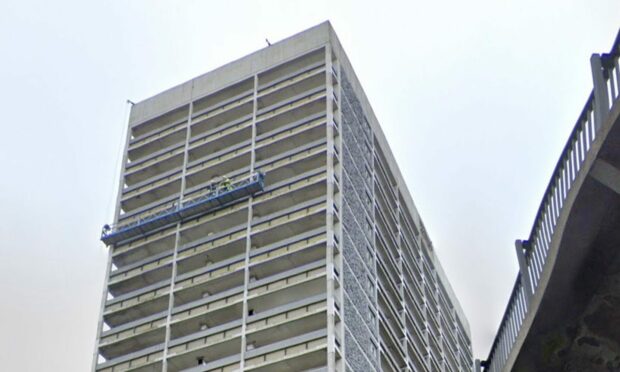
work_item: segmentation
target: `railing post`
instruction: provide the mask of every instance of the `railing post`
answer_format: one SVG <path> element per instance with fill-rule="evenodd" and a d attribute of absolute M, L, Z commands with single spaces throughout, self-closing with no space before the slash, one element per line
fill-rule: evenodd
<path fill-rule="evenodd" d="M 522 285 L 524 285 L 526 297 L 525 295 L 526 304 L 529 308 L 530 299 L 533 294 L 532 291 L 531 280 L 528 268 L 525 254 L 526 250 L 531 248 L 529 241 L 516 240 L 515 243 L 516 252 L 518 260 L 521 275 Z"/>
<path fill-rule="evenodd" d="M 605 72 L 601 55 L 597 54 L 593 54 L 590 59 L 593 81 L 593 88 L 595 107 L 594 106 L 595 126 L 596 132 L 603 124 L 603 122 L 606 117 L 609 110 L 609 99 Z"/>

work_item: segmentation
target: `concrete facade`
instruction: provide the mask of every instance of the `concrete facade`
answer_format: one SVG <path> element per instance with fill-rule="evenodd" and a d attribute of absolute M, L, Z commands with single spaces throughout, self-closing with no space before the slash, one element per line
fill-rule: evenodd
<path fill-rule="evenodd" d="M 330 24 L 326 22 L 132 106 L 113 233 L 129 226 L 140 232 L 111 243 L 93 371 L 409 371 L 471 371 L 473 366 L 469 326 L 446 279 L 410 195 L 368 101 Z M 203 212 L 141 231 L 142 223 L 211 194 L 226 178 L 233 185 L 241 184 L 258 173 L 265 175 L 263 188 Z"/>

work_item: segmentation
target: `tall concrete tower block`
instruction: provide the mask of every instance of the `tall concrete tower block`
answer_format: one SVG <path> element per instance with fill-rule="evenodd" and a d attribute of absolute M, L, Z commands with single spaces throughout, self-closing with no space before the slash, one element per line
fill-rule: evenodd
<path fill-rule="evenodd" d="M 371 107 L 330 24 L 325 22 L 143 101 L 132 106 L 121 174 L 116 219 L 104 227 L 101 238 L 110 248 L 93 368 L 97 372 L 136 371 L 471 371 L 473 363 L 468 324 L 434 254 L 431 243 Z"/>

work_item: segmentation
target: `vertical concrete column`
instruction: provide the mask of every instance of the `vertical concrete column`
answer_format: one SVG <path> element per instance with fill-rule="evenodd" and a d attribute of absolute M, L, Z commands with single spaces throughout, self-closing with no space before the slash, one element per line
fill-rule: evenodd
<path fill-rule="evenodd" d="M 590 59 L 591 69 L 592 71 L 594 99 L 594 106 L 595 126 L 596 132 L 601 127 L 609 111 L 609 98 L 606 79 L 601 56 L 597 54 L 593 54 Z"/>
<path fill-rule="evenodd" d="M 344 205 L 344 197 L 342 188 L 344 180 L 344 174 L 342 162 L 343 150 L 342 125 L 342 112 L 339 107 L 334 116 L 338 123 L 338 134 L 334 144 L 340 155 L 339 165 L 334 171 L 338 177 L 339 183 L 339 191 L 335 197 L 335 201 L 340 210 L 340 220 L 334 228 L 339 238 L 338 254 L 336 255 L 334 264 L 337 266 L 341 276 L 339 278 L 341 285 L 339 289 L 335 292 L 335 297 L 340 305 L 339 315 L 342 319 L 335 326 L 336 333 L 340 338 L 340 351 L 342 360 L 346 360 L 344 321 L 342 320 L 344 303 L 344 293 L 343 289 L 344 283 L 344 256 L 342 251 L 344 243 L 344 238 L 342 218 Z M 341 71 L 337 55 L 331 54 L 331 61 L 332 68 L 336 73 L 337 82 L 332 80 L 332 87 L 333 93 L 339 103 L 343 101 L 342 92 L 340 83 Z M 340 370 L 344 370 L 344 365 L 336 367 Z"/>
<path fill-rule="evenodd" d="M 376 157 L 375 148 L 375 136 L 374 131 L 370 131 L 370 139 L 369 137 L 371 154 L 369 167 L 370 173 L 370 183 L 371 205 L 370 216 L 374 226 L 375 216 L 375 206 L 376 202 L 375 189 L 375 155 Z M 375 243 L 374 235 L 369 239 L 372 246 L 373 260 L 372 264 L 373 268 L 373 272 L 377 273 L 377 249 Z M 380 333 L 379 318 L 378 314 L 376 314 L 376 320 L 374 326 L 374 335 L 379 338 Z M 375 282 L 372 301 L 375 306 L 378 306 L 378 292 L 376 283 Z M 374 356 L 376 365 L 381 366 L 380 355 L 378 351 Z M 379 351 L 379 343 L 375 346 Z M 374 312 L 378 313 L 378 307 Z"/>
<path fill-rule="evenodd" d="M 529 249 L 529 242 L 520 240 L 515 240 L 515 246 L 521 277 L 523 287 L 524 285 L 526 295 L 525 298 L 527 304 L 529 307 L 530 300 L 533 294 L 532 291 L 531 280 L 527 264 L 526 255 L 526 250 Z"/>
<path fill-rule="evenodd" d="M 334 371 L 343 370 L 342 362 L 337 366 L 336 357 L 336 316 L 335 314 L 336 280 L 342 280 L 335 277 L 335 242 L 334 238 L 335 234 L 334 204 L 335 200 L 334 195 L 335 189 L 334 184 L 335 166 L 334 159 L 335 155 L 334 124 L 334 120 L 333 111 L 334 107 L 333 96 L 334 92 L 332 78 L 332 52 L 330 43 L 325 45 L 326 95 L 326 122 L 327 158 L 326 217 L 327 238 L 326 249 L 326 254 L 327 310 L 327 335 L 328 339 L 327 352 L 327 363 L 328 371 Z M 338 268 L 338 273 L 342 273 L 342 269 Z"/>
<path fill-rule="evenodd" d="M 184 148 L 184 157 L 182 169 L 181 186 L 179 197 L 179 206 L 183 199 L 186 187 L 186 179 L 188 159 L 188 152 L 189 144 L 191 137 L 191 130 L 193 110 L 193 102 L 190 102 L 188 112 L 188 118 L 187 123 L 186 136 Z"/>
<path fill-rule="evenodd" d="M 248 201 L 247 226 L 246 229 L 246 247 L 244 269 L 244 282 L 242 324 L 242 334 L 240 356 L 240 370 L 243 370 L 245 362 L 245 353 L 247 348 L 246 329 L 247 325 L 248 309 L 247 299 L 248 295 L 248 287 L 250 283 L 250 277 L 249 268 L 251 247 L 252 249 L 251 237 L 253 213 L 252 202 L 253 204 L 253 198 L 251 195 Z M 251 133 L 251 149 L 250 174 L 254 173 L 255 163 L 256 129 L 257 107 L 258 83 L 258 75 L 254 75 L 253 104 L 252 124 Z"/>
<path fill-rule="evenodd" d="M 167 313 L 166 318 L 164 347 L 162 361 L 162 372 L 167 372 L 167 361 L 168 349 L 170 341 L 171 335 L 171 329 L 170 325 L 171 321 L 171 315 L 174 304 L 174 288 L 176 273 L 176 266 L 178 247 L 179 247 L 180 233 L 181 222 L 176 224 L 175 240 L 173 253 L 172 270 L 169 288 L 169 300 Z"/>
<path fill-rule="evenodd" d="M 426 256 L 423 251 L 428 248 L 425 245 L 425 237 L 426 231 L 424 225 L 420 224 L 419 247 L 419 261 L 420 259 L 419 267 L 422 280 L 420 287 L 424 303 L 423 310 L 423 315 L 425 327 L 422 331 L 425 343 L 427 354 L 425 357 L 425 362 L 428 369 L 432 369 L 432 352 L 430 346 L 431 331 L 429 324 L 429 317 L 434 316 L 429 309 L 427 295 L 425 287 L 432 278 L 428 278 L 424 269 L 424 263 L 426 260 Z"/>
<path fill-rule="evenodd" d="M 175 241 L 174 245 L 171 275 L 169 290 L 169 299 L 167 316 L 166 321 L 166 325 L 164 346 L 162 368 L 163 372 L 167 372 L 167 357 L 171 334 L 170 326 L 172 310 L 174 306 L 174 291 L 177 266 L 177 259 L 180 242 L 180 234 L 181 222 L 178 222 L 176 226 Z M 186 182 L 185 179 L 187 170 L 188 156 L 188 149 L 191 136 L 191 129 L 193 110 L 193 93 L 190 97 L 190 102 L 188 108 L 188 115 L 186 127 L 186 135 L 184 147 L 184 156 L 181 179 L 181 186 L 177 202 L 180 207 L 184 196 Z M 192 94 L 193 92 L 193 85 L 192 87 Z"/>
<path fill-rule="evenodd" d="M 399 299 L 401 303 L 402 310 L 398 315 L 402 324 L 401 331 L 405 336 L 405 341 L 407 337 L 406 318 L 406 310 L 407 308 L 404 297 L 404 290 L 405 282 L 404 284 L 403 251 L 401 217 L 402 211 L 400 194 L 399 190 L 401 186 L 397 185 L 395 188 L 396 200 L 396 208 L 395 213 L 397 235 L 396 240 L 398 254 L 397 261 L 397 268 L 398 272 L 396 274 L 400 282 L 398 289 Z M 404 351 L 406 361 L 409 361 L 409 353 L 405 343 L 402 338 L 400 341 Z"/>

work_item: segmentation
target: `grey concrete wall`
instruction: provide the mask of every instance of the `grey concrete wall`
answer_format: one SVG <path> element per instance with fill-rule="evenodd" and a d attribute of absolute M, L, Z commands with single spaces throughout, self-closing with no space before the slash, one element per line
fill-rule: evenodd
<path fill-rule="evenodd" d="M 364 117 L 368 122 L 371 131 L 388 163 L 389 170 L 397 181 L 398 187 L 400 191 L 407 208 L 411 212 L 411 217 L 416 226 L 422 232 L 424 241 L 432 242 L 426 234 L 426 230 L 404 179 L 377 118 L 357 76 L 356 76 L 352 66 L 334 30 L 328 22 L 329 37 L 329 41 L 339 62 L 342 75 L 346 75 L 347 81 L 349 86 L 346 88 L 352 96 L 356 97 L 357 102 L 351 106 L 364 113 Z M 469 339 L 471 339 L 471 333 L 469 323 L 452 288 L 449 283 L 440 263 L 433 250 L 432 244 L 428 244 L 429 252 L 437 273 L 444 287 L 450 296 L 461 323 L 466 332 Z"/>
<path fill-rule="evenodd" d="M 367 220 L 372 221 L 372 205 L 366 196 L 372 186 L 372 179 L 363 175 L 370 159 L 371 153 L 363 155 L 358 142 L 368 137 L 368 133 L 363 134 L 363 113 L 354 94 L 346 80 L 346 75 L 341 75 L 341 127 L 343 144 L 342 148 L 343 176 L 341 183 L 344 190 L 342 216 L 344 227 L 343 243 L 345 304 L 344 309 L 345 327 L 345 353 L 348 364 L 356 371 L 369 371 L 378 367 L 378 357 L 368 352 L 373 349 L 372 343 L 378 346 L 376 316 L 371 316 L 372 312 L 376 312 L 376 297 L 374 285 L 370 286 L 370 278 L 375 278 L 376 270 L 374 259 L 367 257 L 374 250 L 371 233 L 367 227 Z"/>
<path fill-rule="evenodd" d="M 318 25 L 220 67 L 137 103 L 132 108 L 129 123 L 133 125 L 158 116 L 165 112 L 181 106 L 199 97 L 204 96 L 240 81 L 262 71 L 324 45 L 329 41 L 330 33 L 330 26 L 327 21 Z"/>
<path fill-rule="evenodd" d="M 424 232 L 423 224 L 377 120 L 357 78 L 330 24 L 325 22 L 303 32 L 179 85 L 148 99 L 142 101 L 133 106 L 130 117 L 130 126 L 138 124 L 185 105 L 194 100 L 236 83 L 273 66 L 329 44 L 332 49 L 340 67 L 340 75 L 342 100 L 339 104 L 342 116 L 341 133 L 343 140 L 341 159 L 343 166 L 341 186 L 344 197 L 341 212 L 345 232 L 342 239 L 344 261 L 343 268 L 345 293 L 344 314 L 347 327 L 345 338 L 346 357 L 354 370 L 370 370 L 377 366 L 377 358 L 369 357 L 370 345 L 378 336 L 378 329 L 373 323 L 371 314 L 376 305 L 376 294 L 374 289 L 369 291 L 367 287 L 367 277 L 376 278 L 375 261 L 368 259 L 368 246 L 373 247 L 372 238 L 366 219 L 372 219 L 373 207 L 366 194 L 372 194 L 372 180 L 366 172 L 366 167 L 372 167 L 372 154 L 366 146 L 376 140 L 386 158 L 390 172 L 395 177 L 405 203 L 417 228 Z M 462 322 L 469 333 L 469 328 L 456 299 L 442 273 L 441 267 L 430 247 L 434 265 L 451 295 L 451 300 L 457 308 Z"/>

